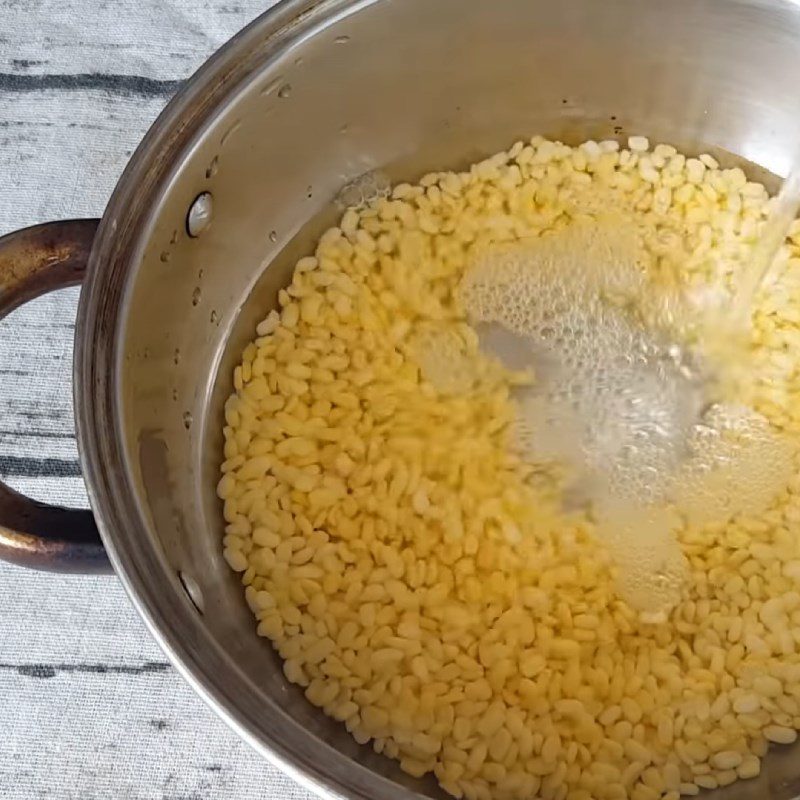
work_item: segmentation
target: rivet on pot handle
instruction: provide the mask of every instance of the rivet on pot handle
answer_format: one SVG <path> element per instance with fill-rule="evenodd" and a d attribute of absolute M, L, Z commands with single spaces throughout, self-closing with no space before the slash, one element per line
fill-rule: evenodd
<path fill-rule="evenodd" d="M 21 495 L 0 481 L 0 559 L 22 566 L 56 572 L 91 573 L 110 572 L 111 568 L 91 512 L 46 505 Z M 48 223 L 21 230 L 0 238 L 0 319 L 22 304 L 45 293 L 80 283 L 84 276 L 87 262 L 99 220 L 89 219 Z"/>

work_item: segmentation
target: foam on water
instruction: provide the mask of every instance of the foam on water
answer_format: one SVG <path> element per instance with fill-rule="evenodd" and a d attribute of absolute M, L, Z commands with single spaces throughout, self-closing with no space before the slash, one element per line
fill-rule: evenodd
<path fill-rule="evenodd" d="M 689 445 L 691 456 L 683 465 L 673 484 L 672 494 L 676 504 L 693 524 L 723 521 L 738 515 L 755 516 L 764 512 L 777 493 L 787 485 L 792 476 L 797 449 L 795 443 L 774 430 L 766 418 L 747 407 L 730 404 L 711 406 L 701 423 L 695 426 Z"/>
<path fill-rule="evenodd" d="M 593 494 L 663 501 L 667 488 L 664 476 L 672 475 L 683 459 L 689 435 L 705 401 L 691 364 L 681 349 L 645 330 L 632 312 L 632 303 L 644 294 L 647 286 L 638 262 L 638 246 L 631 229 L 609 225 L 578 224 L 566 232 L 483 254 L 467 273 L 461 287 L 462 299 L 485 348 L 507 362 L 515 351 L 515 367 L 527 359 L 539 377 L 534 386 L 516 393 L 520 412 L 516 433 L 520 447 L 536 458 L 565 458 L 583 472 L 582 478 L 598 485 Z"/>
<path fill-rule="evenodd" d="M 571 495 L 583 497 L 617 566 L 619 593 L 649 621 L 661 621 L 680 599 L 687 568 L 676 536 L 684 524 L 725 519 L 738 513 L 759 513 L 790 477 L 794 449 L 771 428 L 767 420 L 751 410 L 712 402 L 698 352 L 675 344 L 674 338 L 644 325 L 640 302 L 655 295 L 644 270 L 642 251 L 635 229 L 614 219 L 603 223 L 576 223 L 565 230 L 515 245 L 491 248 L 476 258 L 462 281 L 460 295 L 483 349 L 513 369 L 534 368 L 535 384 L 515 389 L 517 415 L 514 444 L 529 460 L 565 463 L 575 477 Z M 425 377 L 450 391 L 467 390 L 471 384 L 467 357 L 450 341 L 430 339 L 419 350 Z"/>

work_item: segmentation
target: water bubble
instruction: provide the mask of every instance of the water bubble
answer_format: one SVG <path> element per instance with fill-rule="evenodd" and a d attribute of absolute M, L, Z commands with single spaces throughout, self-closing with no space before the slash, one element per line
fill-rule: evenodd
<path fill-rule="evenodd" d="M 350 40 L 350 36 L 346 35 L 340 35 L 335 38 L 334 41 L 335 44 L 345 44 L 349 42 Z"/>
<path fill-rule="evenodd" d="M 194 307 L 198 306 L 201 300 L 202 294 L 200 287 L 195 287 L 192 294 L 192 304 Z"/>
<path fill-rule="evenodd" d="M 269 234 L 269 241 L 273 243 L 277 242 L 277 233 L 275 230 L 271 230 Z"/>
<path fill-rule="evenodd" d="M 191 428 L 193 421 L 193 417 L 190 411 L 185 411 L 182 416 L 183 423 L 186 430 L 188 430 Z"/>
<path fill-rule="evenodd" d="M 176 348 L 174 351 L 173 357 L 173 361 L 175 365 L 179 365 L 181 358 L 180 348 Z"/>
<path fill-rule="evenodd" d="M 205 175 L 206 179 L 210 179 L 216 175 L 218 171 L 218 165 L 219 161 L 218 156 L 214 156 L 206 170 Z"/>
<path fill-rule="evenodd" d="M 387 174 L 377 170 L 372 170 L 362 174 L 345 184 L 337 195 L 335 201 L 339 209 L 356 208 L 362 208 L 382 198 L 388 197 L 391 191 L 391 184 Z"/>
<path fill-rule="evenodd" d="M 282 99 L 287 99 L 291 96 L 293 89 L 292 85 L 289 83 L 284 83 L 278 91 L 278 97 Z"/>
<path fill-rule="evenodd" d="M 163 263 L 168 263 L 171 257 L 169 251 L 162 251 L 160 255 L 160 261 Z"/>

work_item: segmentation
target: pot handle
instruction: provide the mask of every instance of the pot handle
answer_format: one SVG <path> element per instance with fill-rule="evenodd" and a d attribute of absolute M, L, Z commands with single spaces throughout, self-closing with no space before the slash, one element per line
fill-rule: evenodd
<path fill-rule="evenodd" d="M 111 567 L 104 549 L 91 511 L 50 506 L 25 497 L 0 481 L 0 559 L 22 566 L 54 572 L 75 573 L 96 573 L 111 572 Z M 0 319 L 19 306 L 45 293 L 81 283 L 99 220 L 87 219 L 47 223 L 18 231 L 0 238 Z"/>

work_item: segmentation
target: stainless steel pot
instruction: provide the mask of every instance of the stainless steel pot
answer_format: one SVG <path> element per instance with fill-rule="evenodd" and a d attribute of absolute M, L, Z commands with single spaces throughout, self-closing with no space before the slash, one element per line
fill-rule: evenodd
<path fill-rule="evenodd" d="M 111 563 L 152 631 L 177 668 L 213 708 L 254 747 L 324 797 L 394 800 L 444 796 L 431 781 L 416 781 L 350 738 L 342 727 L 321 716 L 284 678 L 270 645 L 256 637 L 240 586 L 220 555 L 221 517 L 213 489 L 221 450 L 221 407 L 234 360 L 289 275 L 293 261 L 336 216 L 332 199 L 345 182 L 368 170 L 381 169 L 394 179 L 416 177 L 429 168 L 458 166 L 536 132 L 576 140 L 642 132 L 690 151 L 712 147 L 783 174 L 800 132 L 800 6 L 787 0 L 496 0 L 286 0 L 235 37 L 186 84 L 147 134 L 116 188 L 102 220 L 44 225 L 0 239 L 0 315 L 34 295 L 84 278 L 75 346 L 74 390 L 81 460 L 97 527 Z M 0 556 L 30 565 L 56 569 L 104 569 L 104 557 L 90 513 L 46 508 L 3 488 L 0 492 Z M 718 792 L 728 798 L 794 798 L 800 791 L 800 763 L 792 752 L 768 757 L 762 778 Z M 190 236 L 186 217 L 200 195 L 207 215 L 195 215 Z"/>

